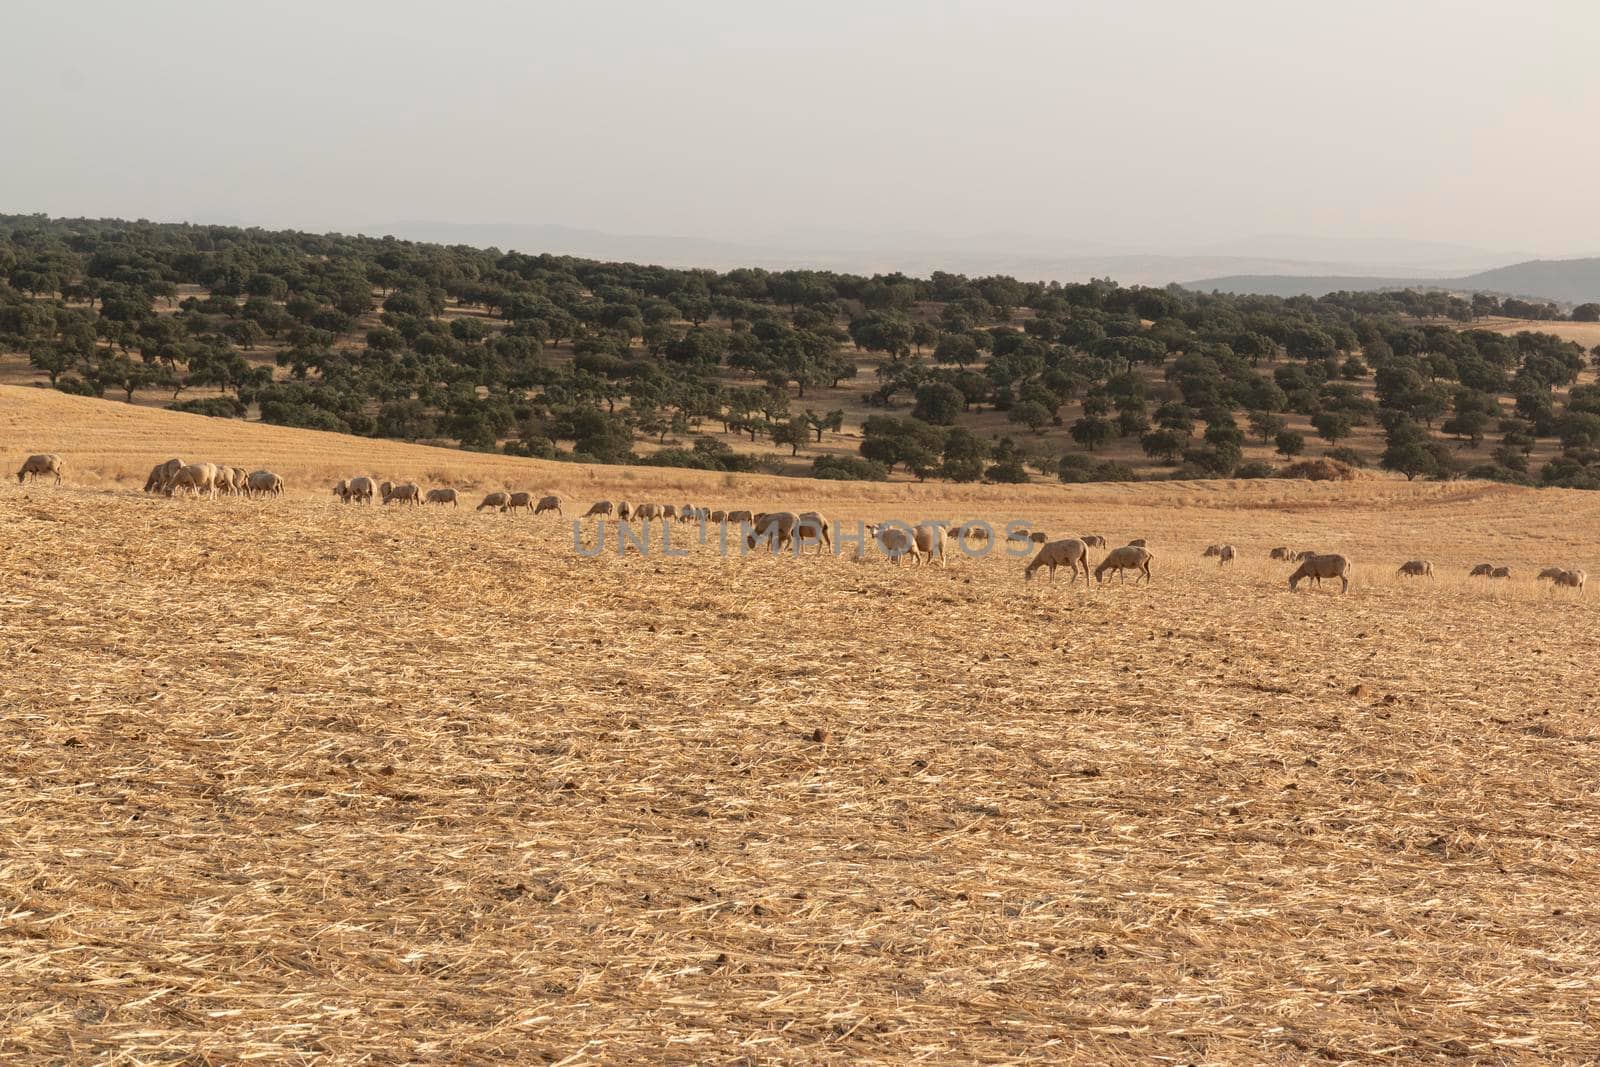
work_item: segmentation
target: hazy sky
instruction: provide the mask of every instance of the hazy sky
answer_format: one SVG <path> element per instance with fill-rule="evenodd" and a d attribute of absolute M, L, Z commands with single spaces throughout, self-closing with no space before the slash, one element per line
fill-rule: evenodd
<path fill-rule="evenodd" d="M 1111 0 L 707 2 L 340 1 L 3 0 L 7 55 L 0 67 L 0 210 L 244 222 L 352 231 L 394 220 L 553 223 L 623 232 L 747 239 L 829 230 L 946 234 L 1017 233 L 1168 252 L 1263 233 L 1424 239 L 1553 255 L 1600 251 L 1600 5 L 1588 0 L 1336 0 Z"/>

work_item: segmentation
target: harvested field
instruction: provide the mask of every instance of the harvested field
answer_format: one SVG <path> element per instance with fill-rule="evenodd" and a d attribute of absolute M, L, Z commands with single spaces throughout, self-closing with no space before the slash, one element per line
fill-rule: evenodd
<path fill-rule="evenodd" d="M 1594 721 L 1600 602 L 1533 582 L 1545 563 L 1599 569 L 1600 496 L 1463 483 L 1180 483 L 1064 488 L 868 486 L 540 464 L 149 412 L 29 390 L 0 389 L 9 471 L 30 450 L 64 454 L 67 486 L 0 486 L 0 1007 L 0 1048 L 9 1060 L 416 1062 L 1009 1061 L 1293 1063 L 1374 1059 L 1595 1060 L 1600 967 L 1600 732 Z M 838 516 L 1023 518 L 1048 531 L 1151 539 L 1154 585 L 1021 582 L 1021 561 L 953 555 L 949 568 L 896 567 L 881 560 L 729 558 L 693 542 L 686 557 L 574 553 L 570 521 L 470 511 L 340 506 L 321 480 L 359 471 L 438 484 L 461 485 L 736 506 L 813 506 Z M 138 494 L 147 466 L 172 454 L 272 467 L 291 480 L 284 500 L 170 500 Z M 1277 544 L 1346 552 L 1357 567 L 1351 594 L 1287 592 Z M 1466 579 L 1480 558 L 1514 567 L 1508 583 Z M 1394 577 L 1409 558 L 1431 558 L 1439 580 Z M 1240 548 L 1228 570 L 1199 554 L 1220 539 Z"/>

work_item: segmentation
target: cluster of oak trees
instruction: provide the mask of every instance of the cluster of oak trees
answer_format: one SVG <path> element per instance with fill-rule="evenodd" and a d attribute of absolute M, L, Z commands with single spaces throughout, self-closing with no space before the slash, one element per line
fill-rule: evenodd
<path fill-rule="evenodd" d="M 1470 328 L 1481 315 L 1557 317 L 1560 310 L 1531 302 L 1414 291 L 1282 299 L 1088 283 L 1030 283 L 1007 277 L 853 275 L 822 271 L 688 270 L 372 238 L 194 225 L 0 216 L 0 348 L 23 352 L 56 388 L 98 396 L 169 390 L 173 407 L 359 434 L 439 441 L 537 456 L 749 470 L 758 460 L 701 431 L 708 426 L 789 447 L 792 456 L 842 430 L 844 410 L 817 401 L 819 390 L 856 389 L 879 413 L 865 419 L 858 456 L 818 455 L 813 472 L 828 478 L 881 478 L 898 469 L 926 479 L 1024 481 L 1032 471 L 1072 481 L 1134 477 L 1131 469 L 1097 454 L 1122 439 L 1180 476 L 1266 476 L 1272 464 L 1243 462 L 1243 444 L 1257 438 L 1287 460 L 1309 446 L 1285 416 L 1303 416 L 1332 456 L 1360 461 L 1344 444 L 1358 426 L 1380 425 L 1386 438 L 1381 464 L 1412 477 L 1478 476 L 1600 488 L 1600 388 L 1573 385 L 1592 353 L 1545 332 L 1504 334 Z M 979 409 L 1004 413 L 1014 435 L 982 437 L 963 424 Z M 1560 456 L 1535 473 L 1526 459 L 1540 437 L 1559 440 Z M 1457 453 L 1494 435 L 1493 459 L 1465 469 Z M 1074 444 L 1064 455 L 1036 446 L 1058 426 Z M 1600 305 L 1580 305 L 1572 317 L 1600 319 Z M 640 438 L 671 446 L 637 457 Z"/>

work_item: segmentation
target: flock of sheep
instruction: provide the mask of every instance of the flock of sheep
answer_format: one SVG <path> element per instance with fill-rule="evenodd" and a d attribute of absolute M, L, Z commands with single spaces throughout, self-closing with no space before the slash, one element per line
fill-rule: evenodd
<path fill-rule="evenodd" d="M 153 467 L 144 486 L 144 492 L 173 496 L 182 489 L 196 495 L 282 496 L 285 487 L 283 478 L 271 471 L 261 470 L 246 473 L 243 468 L 223 464 L 203 463 L 187 463 L 175 457 Z"/>
<path fill-rule="evenodd" d="M 818 553 L 833 549 L 834 525 L 819 512 L 760 512 L 712 509 L 692 505 L 597 501 L 581 516 L 646 521 L 742 525 L 749 549 L 763 542 L 777 551 L 815 546 Z M 174 457 L 151 469 L 143 491 L 171 496 L 181 491 L 207 495 L 278 496 L 284 493 L 284 480 L 274 472 L 209 463 L 188 463 Z M 896 564 L 908 557 L 915 563 L 945 563 L 947 540 L 984 540 L 993 534 L 988 524 L 923 522 L 913 526 L 901 523 L 867 524 L 863 530 Z M 1090 578 L 1089 548 L 1106 548 L 1106 538 L 1093 534 L 1050 541 L 1044 533 L 1010 527 L 1006 540 L 1041 545 L 1024 570 L 1025 581 L 1043 567 L 1053 579 L 1057 567 L 1066 567 L 1074 584 L 1081 573 L 1086 586 Z M 394 483 L 360 475 L 339 481 L 331 492 L 344 503 L 459 506 L 460 494 L 452 487 L 423 490 L 414 482 Z M 1323 579 L 1340 581 L 1342 593 L 1348 590 L 1350 564 L 1345 555 L 1271 548 L 1268 558 L 1298 564 L 1288 581 L 1291 592 L 1304 580 L 1320 588 Z M 1092 570 L 1097 583 L 1109 572 L 1150 582 L 1153 556 L 1142 537 L 1109 551 Z M 474 509 L 564 514 L 560 496 L 493 490 Z M 17 473 L 18 483 L 53 475 L 59 485 L 65 465 L 58 454 L 29 455 Z M 1581 592 L 1586 584 L 1586 572 L 1578 568 L 1546 567 L 1536 577 Z M 1238 557 L 1234 545 L 1209 544 L 1201 555 L 1227 567 Z M 1396 572 L 1403 577 L 1434 577 L 1433 563 L 1419 559 L 1402 563 Z M 1484 562 L 1471 567 L 1469 577 L 1511 578 L 1511 567 Z"/>

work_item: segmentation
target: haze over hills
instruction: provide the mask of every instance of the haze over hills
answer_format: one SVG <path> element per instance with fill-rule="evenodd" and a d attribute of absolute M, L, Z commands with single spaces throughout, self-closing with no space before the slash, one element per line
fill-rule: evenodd
<path fill-rule="evenodd" d="M 1572 259 L 1532 260 L 1453 277 L 1374 276 L 1339 274 L 1289 275 L 1272 272 L 1254 272 L 1202 279 L 1184 284 L 1189 289 L 1284 296 L 1320 296 L 1339 291 L 1370 291 L 1409 287 L 1436 288 L 1459 292 L 1485 292 L 1574 304 L 1600 300 L 1600 257 Z"/>
<path fill-rule="evenodd" d="M 855 273 L 901 272 L 924 277 L 938 271 L 975 275 L 1004 274 L 1026 279 L 1080 282 L 1107 276 L 1126 284 L 1162 286 L 1198 277 L 1364 275 L 1425 278 L 1489 268 L 1525 258 L 1525 254 L 1426 241 L 1345 239 L 1273 234 L 1161 253 L 1096 241 L 1012 231 L 953 236 L 903 230 L 857 230 L 825 226 L 803 232 L 791 230 L 737 240 L 695 236 L 622 234 L 562 225 L 509 223 L 464 223 L 412 220 L 380 223 L 362 228 L 362 232 L 420 241 L 571 255 L 588 258 L 719 269 L 756 266 L 772 269 L 824 269 Z"/>

